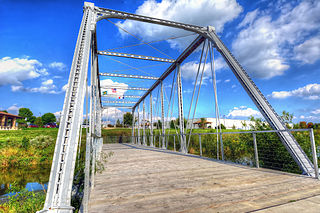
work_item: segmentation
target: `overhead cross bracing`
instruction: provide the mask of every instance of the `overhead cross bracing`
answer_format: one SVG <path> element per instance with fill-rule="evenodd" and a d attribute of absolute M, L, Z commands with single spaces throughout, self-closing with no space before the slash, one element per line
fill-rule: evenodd
<path fill-rule="evenodd" d="M 103 89 L 113 89 L 128 90 L 137 90 L 144 91 L 148 91 L 148 88 L 134 87 L 123 87 L 109 86 L 100 87 Z"/>
<path fill-rule="evenodd" d="M 163 58 L 156 57 L 150 56 L 139 55 L 135 54 L 123 53 L 116 52 L 102 51 L 98 51 L 98 54 L 101 55 L 110 56 L 123 57 L 127 58 L 138 59 L 152 61 L 165 62 L 170 63 L 174 63 L 175 61 L 175 60 Z"/>
<path fill-rule="evenodd" d="M 99 159 L 99 155 L 102 147 L 101 124 L 103 109 L 112 107 L 132 109 L 133 118 L 132 133 L 132 143 L 146 145 L 147 137 L 149 138 L 154 147 L 153 125 L 147 127 L 146 120 L 155 121 L 156 116 L 162 122 L 156 122 L 157 128 L 162 129 L 160 133 L 162 148 L 166 149 L 167 142 L 165 122 L 170 115 L 169 110 L 173 111 L 174 103 L 178 106 L 179 125 L 174 127 L 180 146 L 180 151 L 184 153 L 188 152 L 184 126 L 183 93 L 181 77 L 181 66 L 186 58 L 202 44 L 205 51 L 205 57 L 199 79 L 203 78 L 204 67 L 208 58 L 210 62 L 212 76 L 214 76 L 214 67 L 213 48 L 217 49 L 252 100 L 271 127 L 275 129 L 284 146 L 304 173 L 309 176 L 318 177 L 317 165 L 311 162 L 281 119 L 246 72 L 217 35 L 213 27 L 204 27 L 170 21 L 97 7 L 92 3 L 85 2 L 84 12 L 74 53 L 61 119 L 51 170 L 46 199 L 43 212 L 72 212 L 71 200 L 72 184 L 79 145 L 79 141 L 84 111 L 86 111 L 87 117 L 90 121 L 86 136 L 85 182 L 84 186 L 83 211 L 87 213 L 87 205 L 90 188 L 94 187 L 95 161 Z M 168 68 L 158 78 L 149 70 L 148 72 L 110 57 L 107 57 L 138 72 L 142 72 L 153 77 L 157 78 L 149 89 L 145 83 L 139 82 L 139 86 L 134 88 L 130 82 L 125 86 L 110 85 L 106 86 L 100 85 L 100 78 L 97 45 L 96 23 L 104 18 L 121 29 L 120 25 L 114 24 L 109 18 L 126 19 L 166 26 L 177 28 L 196 33 L 198 36 Z M 103 93 L 100 89 L 109 89 L 118 96 L 118 91 L 126 94 L 127 90 L 146 91 L 136 103 L 132 106 L 113 105 L 109 106 L 102 106 L 101 96 Z M 173 81 L 171 87 L 172 95 L 168 98 L 165 89 L 164 81 L 173 73 Z M 138 40 L 169 58 L 172 57 L 133 35 Z M 89 78 L 88 73 L 89 56 L 91 52 L 91 65 L 90 88 L 87 84 Z M 221 125 L 219 123 L 221 156 L 223 160 L 223 143 L 221 133 Z M 90 97 L 90 108 L 87 100 L 85 105 L 84 101 L 85 97 Z M 218 111 L 218 102 L 215 101 L 216 114 Z M 213 94 L 217 100 L 217 93 L 215 88 Z M 88 107 L 90 111 L 84 109 L 84 105 Z M 138 79 L 137 81 L 144 81 L 148 79 Z M 150 128 L 148 136 L 146 128 Z M 199 92 L 202 85 L 198 85 Z M 165 102 L 170 104 L 164 107 Z M 126 32 L 130 33 L 122 28 Z"/>
<path fill-rule="evenodd" d="M 118 98 L 120 97 L 123 98 L 136 98 L 134 99 L 139 98 L 143 97 L 142 96 L 132 95 L 123 95 L 121 96 L 117 95 L 119 96 L 115 95 L 102 95 L 102 97 Z"/>
<path fill-rule="evenodd" d="M 127 101 L 101 101 L 104 103 L 109 103 L 124 104 L 134 104 L 137 102 Z"/>
<path fill-rule="evenodd" d="M 104 105 L 102 108 L 106 109 L 111 108 L 123 108 L 132 109 L 132 106 L 128 106 L 116 105 L 107 105 L 109 106 Z"/>
<path fill-rule="evenodd" d="M 102 76 L 115 77 L 130 78 L 142 79 L 151 80 L 157 80 L 160 78 L 149 76 L 133 75 L 128 74 L 124 74 L 108 73 L 100 73 L 98 74 Z"/>

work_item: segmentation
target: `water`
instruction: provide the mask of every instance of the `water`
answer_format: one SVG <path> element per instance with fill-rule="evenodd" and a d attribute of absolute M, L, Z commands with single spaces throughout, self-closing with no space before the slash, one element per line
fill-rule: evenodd
<path fill-rule="evenodd" d="M 30 191 L 43 191 L 47 189 L 47 184 L 49 180 L 50 172 L 50 166 L 52 165 L 46 165 L 48 166 L 44 166 L 33 168 L 35 167 L 24 169 L 12 168 L 8 170 L 6 170 L 0 171 L 0 197 L 2 197 L 8 195 L 8 191 L 9 187 L 13 184 L 21 190 L 25 188 L 26 189 Z"/>

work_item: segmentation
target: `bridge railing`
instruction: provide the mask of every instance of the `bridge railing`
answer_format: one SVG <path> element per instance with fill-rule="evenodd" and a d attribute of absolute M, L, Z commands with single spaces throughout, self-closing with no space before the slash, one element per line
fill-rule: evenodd
<path fill-rule="evenodd" d="M 188 147 L 188 153 L 219 160 L 222 160 L 248 166 L 266 168 L 287 172 L 301 174 L 301 170 L 295 162 L 278 137 L 279 130 L 267 130 L 263 131 L 251 131 L 229 132 L 215 133 L 217 132 L 197 133 L 192 133 L 189 140 L 189 134 L 185 134 L 187 141 L 190 141 Z M 289 129 L 280 131 L 290 131 L 296 139 L 301 147 L 313 163 L 316 173 L 316 178 L 319 178 L 318 164 L 318 160 L 320 160 L 320 155 L 317 155 L 317 148 L 319 152 L 320 145 L 318 140 L 315 144 L 313 129 Z M 146 132 L 145 140 L 147 146 L 150 146 L 152 140 L 156 148 L 162 148 L 162 142 L 164 137 L 166 150 L 179 151 L 180 147 L 180 134 L 170 134 L 162 135 L 157 132 L 153 132 L 153 140 L 151 137 L 149 132 Z M 108 136 L 104 138 L 104 143 L 130 143 L 139 144 L 139 137 L 140 139 L 140 145 L 142 145 L 144 136 Z M 223 147 L 221 150 L 221 138 L 222 140 Z"/>

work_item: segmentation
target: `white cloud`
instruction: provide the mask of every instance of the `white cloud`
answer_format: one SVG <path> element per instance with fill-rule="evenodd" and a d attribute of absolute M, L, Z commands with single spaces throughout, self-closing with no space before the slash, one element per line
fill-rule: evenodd
<path fill-rule="evenodd" d="M 245 117 L 247 118 L 251 116 L 257 117 L 261 117 L 261 113 L 258 111 L 251 108 L 249 108 L 245 106 L 241 106 L 239 107 L 235 107 L 231 110 L 230 110 L 228 115 L 226 116 L 229 117 L 233 118 L 238 117 Z"/>
<path fill-rule="evenodd" d="M 22 107 L 19 107 L 15 104 L 11 106 L 7 109 L 8 113 L 15 114 L 17 115 L 19 113 L 19 109 Z"/>
<path fill-rule="evenodd" d="M 301 61 L 306 64 L 312 64 L 316 62 L 316 61 L 320 59 L 320 38 L 317 36 L 316 36 L 295 47 L 294 49 L 295 57 L 293 57 L 297 60 Z"/>
<path fill-rule="evenodd" d="M 31 88 L 29 87 L 24 87 L 23 85 L 19 85 L 17 86 L 13 85 L 11 86 L 11 90 L 14 92 L 20 92 L 18 91 L 27 92 L 35 93 L 52 94 L 58 94 L 62 92 L 55 89 L 57 88 L 56 85 L 53 84 L 53 80 L 52 79 L 48 79 L 48 80 L 42 82 L 40 87 Z"/>
<path fill-rule="evenodd" d="M 223 82 L 227 83 L 231 81 L 230 79 L 227 79 Z"/>
<path fill-rule="evenodd" d="M 53 113 L 57 119 L 61 117 L 60 116 L 62 112 L 63 111 L 58 111 L 54 113 Z"/>
<path fill-rule="evenodd" d="M 305 99 L 312 100 L 316 100 L 320 99 L 320 84 L 309 84 L 305 86 L 291 91 L 278 91 L 280 92 L 275 91 L 270 95 L 268 96 L 277 99 L 282 99 L 290 97 L 299 97 Z"/>
<path fill-rule="evenodd" d="M 236 18 L 242 11 L 242 7 L 234 0 L 218 0 L 220 1 L 204 0 L 200 1 L 196 0 L 162 0 L 161 2 L 157 2 L 154 0 L 147 0 L 134 12 L 137 14 L 175 21 L 202 26 L 214 26 L 217 32 L 222 32 L 225 24 Z M 149 41 L 155 39 L 155 38 L 160 39 L 166 38 L 173 35 L 177 36 L 186 34 L 185 31 L 163 26 L 127 20 L 126 21 L 117 23 L 122 27 L 132 33 L 137 34 L 143 37 L 145 41 Z M 192 38 L 186 37 L 185 38 L 168 41 L 173 48 L 183 48 L 191 42 Z M 124 36 L 128 35 L 122 31 L 119 32 Z"/>
<path fill-rule="evenodd" d="M 118 120 L 116 119 L 122 120 L 123 118 L 123 114 L 127 113 L 125 112 L 113 107 L 109 107 L 111 108 L 107 108 L 103 109 L 102 114 L 102 119 L 106 120 L 106 119 L 114 121 Z"/>
<path fill-rule="evenodd" d="M 320 108 L 312 111 L 310 112 L 313 114 L 317 114 L 315 115 L 320 114 Z"/>
<path fill-rule="evenodd" d="M 66 91 L 68 87 L 68 83 L 66 84 L 62 87 L 62 91 Z"/>
<path fill-rule="evenodd" d="M 38 60 L 26 58 L 18 58 L 4 57 L 0 59 L 0 86 L 11 84 L 14 85 L 21 85 L 23 81 L 36 78 L 42 75 L 48 75 L 47 71 L 46 70 L 43 66 Z"/>
<path fill-rule="evenodd" d="M 197 61 L 191 61 L 186 63 L 185 63 L 181 66 L 182 78 L 186 80 L 193 80 L 194 82 L 197 73 L 198 71 L 199 62 Z M 203 77 L 203 82 L 205 82 L 205 80 L 211 79 L 212 75 L 211 71 L 211 67 L 210 63 L 206 63 L 205 66 Z M 216 71 L 220 71 L 222 69 L 226 68 L 226 64 L 220 56 L 219 58 L 215 60 L 215 69 Z M 202 62 L 199 74 L 199 80 L 203 69 L 203 64 Z"/>
<path fill-rule="evenodd" d="M 100 80 L 101 92 L 103 93 L 105 90 L 109 96 L 110 95 L 114 96 L 114 98 L 122 97 L 127 90 L 125 89 L 128 88 L 128 84 L 123 83 L 115 82 L 110 79 L 106 79 L 104 80 Z M 115 92 L 111 89 L 114 88 L 116 88 L 116 90 Z M 109 89 L 104 89 L 104 88 L 108 88 Z M 119 89 L 119 88 L 123 88 L 124 89 Z"/>
<path fill-rule="evenodd" d="M 293 47 L 299 44 L 309 35 L 318 29 L 320 24 L 319 14 L 320 12 L 320 1 L 304 1 L 299 3 L 295 8 L 290 5 L 281 6 L 280 11 L 280 15 L 276 18 L 272 17 L 272 11 L 255 11 L 248 13 L 244 19 L 238 26 L 242 29 L 232 44 L 232 49 L 239 60 L 247 69 L 248 73 L 255 77 L 268 79 L 277 76 L 283 75 L 285 71 L 289 69 L 287 62 L 290 59 L 303 60 L 299 55 L 295 57 L 289 54 L 292 50 Z M 310 48 L 310 44 L 316 42 L 316 40 L 311 41 L 296 47 L 296 53 L 300 53 Z M 317 48 L 313 48 L 307 57 L 308 63 L 313 61 L 308 57 L 317 54 Z"/>
<path fill-rule="evenodd" d="M 53 62 L 49 64 L 49 67 L 52 68 L 56 69 L 60 71 L 62 71 L 66 69 L 66 65 L 64 63 L 60 62 Z"/>
<path fill-rule="evenodd" d="M 306 120 L 307 122 L 312 121 L 319 121 L 320 119 L 320 117 L 318 116 L 312 116 L 314 115 L 306 116 L 302 115 L 298 118 Z"/>
<path fill-rule="evenodd" d="M 252 24 L 256 18 L 258 14 L 258 9 L 255 10 L 251 12 L 248 12 L 245 17 L 242 21 L 238 26 L 238 28 L 240 28 L 252 25 Z"/>

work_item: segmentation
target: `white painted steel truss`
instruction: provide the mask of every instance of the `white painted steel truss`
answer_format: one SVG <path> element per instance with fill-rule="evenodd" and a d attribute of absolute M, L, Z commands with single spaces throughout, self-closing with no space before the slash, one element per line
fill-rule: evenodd
<path fill-rule="evenodd" d="M 141 124 L 139 112 L 140 104 L 143 101 L 143 144 L 145 144 L 145 98 L 150 97 L 150 121 L 153 121 L 153 113 L 152 92 L 160 85 L 161 95 L 162 142 L 162 148 L 166 148 L 165 143 L 164 131 L 163 82 L 169 74 L 178 69 L 177 77 L 180 130 L 181 140 L 180 138 L 181 152 L 187 152 L 183 123 L 183 101 L 180 68 L 181 63 L 198 47 L 206 40 L 222 55 L 232 71 L 271 127 L 275 129 L 282 142 L 304 173 L 310 176 L 315 176 L 315 171 L 313 165 L 292 135 L 287 129 L 284 123 L 245 71 L 217 35 L 213 27 L 203 27 L 144 16 L 113 10 L 97 7 L 92 3 L 84 3 L 84 12 L 77 40 L 66 93 L 62 113 L 60 126 L 56 143 L 45 204 L 42 212 L 51 212 L 68 213 L 73 211 L 71 204 L 71 195 L 79 138 L 83 116 L 85 93 L 87 87 L 89 56 L 91 51 L 91 76 L 90 97 L 90 126 L 86 140 L 85 185 L 82 211 L 87 213 L 87 206 L 90 188 L 94 186 L 94 179 L 95 161 L 98 157 L 102 147 L 101 128 L 101 117 L 102 109 L 111 107 L 128 108 L 132 109 L 133 116 L 138 122 L 138 137 L 140 133 Z M 101 20 L 111 18 L 133 20 L 182 29 L 193 32 L 199 35 L 176 60 L 164 61 L 172 63 L 163 73 L 150 88 L 127 87 L 129 88 L 107 87 L 128 90 L 135 90 L 146 91 L 133 106 L 121 106 L 117 105 L 107 106 L 102 106 L 99 76 L 104 74 L 99 73 L 98 54 L 112 55 L 111 52 L 97 51 L 96 23 Z M 112 53 L 115 56 L 144 59 L 150 60 L 146 57 L 133 54 Z M 132 141 L 134 144 L 135 125 L 132 125 Z M 162 59 L 154 57 L 150 59 L 162 61 Z M 136 143 L 141 144 L 140 137 Z M 150 144 L 154 146 L 152 139 Z"/>

